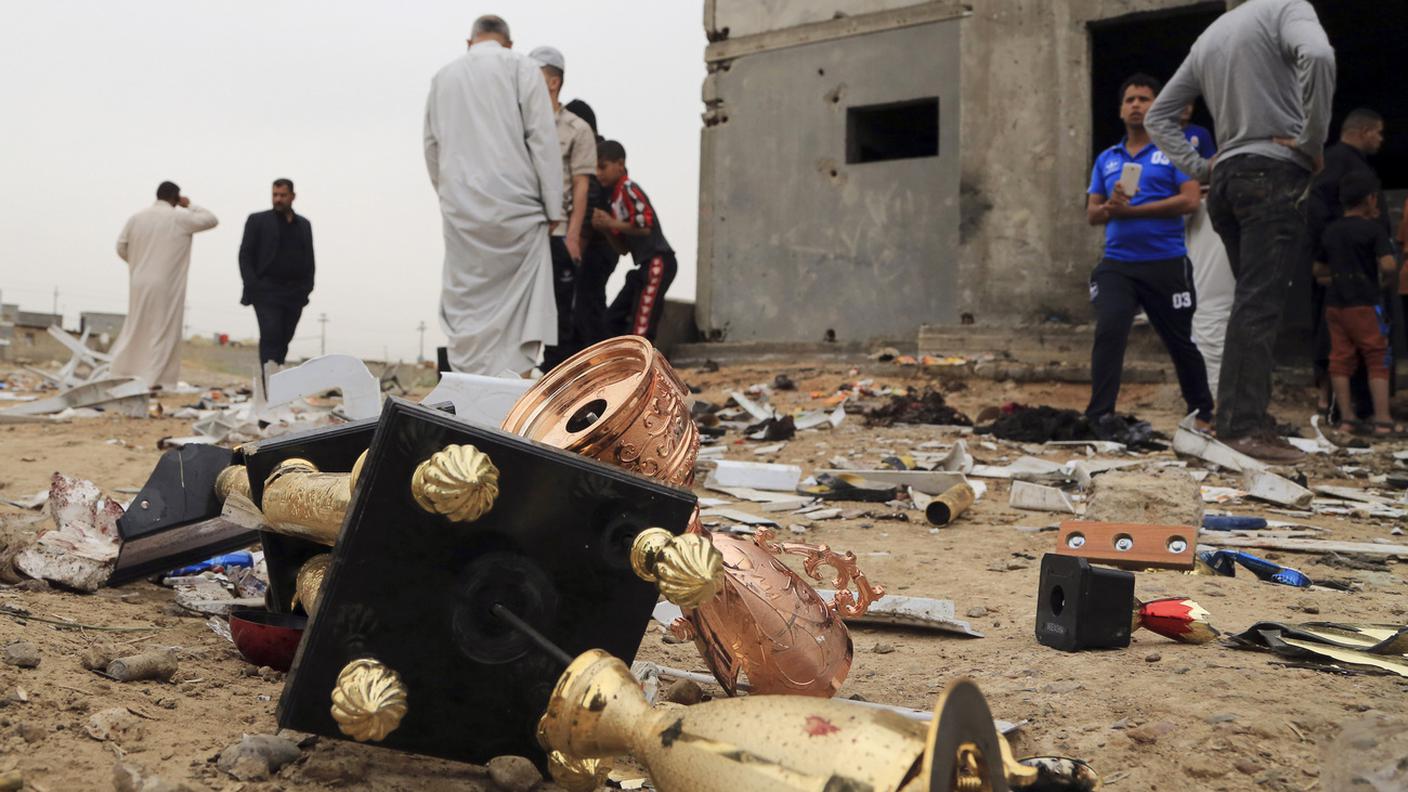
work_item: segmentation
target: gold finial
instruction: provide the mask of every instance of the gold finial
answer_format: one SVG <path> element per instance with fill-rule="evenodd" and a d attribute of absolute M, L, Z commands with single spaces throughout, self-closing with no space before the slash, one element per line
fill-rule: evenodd
<path fill-rule="evenodd" d="M 319 604 L 322 585 L 331 560 L 330 553 L 320 553 L 306 560 L 298 570 L 295 580 L 295 593 L 290 608 L 301 604 L 310 617 L 314 616 Z"/>
<path fill-rule="evenodd" d="M 427 512 L 443 515 L 454 522 L 471 522 L 480 518 L 492 508 L 499 491 L 499 471 L 488 456 L 473 446 L 467 445 L 448 445 L 416 468 L 411 481 L 412 494 L 418 505 Z"/>
<path fill-rule="evenodd" d="M 250 499 L 250 486 L 247 469 L 242 465 L 232 465 L 223 469 L 217 477 L 215 485 L 215 491 L 217 496 L 222 502 L 227 499 L 230 494 L 238 494 Z"/>
<path fill-rule="evenodd" d="M 349 498 L 355 493 L 355 489 L 358 482 L 368 455 L 369 449 L 361 453 L 356 460 L 352 468 L 349 480 Z"/>
<path fill-rule="evenodd" d="M 611 765 L 610 759 L 601 758 L 580 758 L 570 757 L 559 751 L 554 750 L 548 753 L 548 767 L 550 778 L 568 792 L 591 792 L 606 784 Z"/>
<path fill-rule="evenodd" d="M 331 695 L 332 701 L 331 713 L 343 733 L 358 741 L 380 741 L 397 728 L 408 709 L 406 688 L 396 672 L 378 661 L 366 657 L 349 662 L 339 674 Z"/>
<path fill-rule="evenodd" d="M 716 595 L 722 583 L 723 557 L 706 537 L 696 534 L 676 536 L 661 528 L 650 528 L 638 535 L 631 546 L 631 565 L 637 576 L 646 581 L 656 583 L 661 594 L 670 602 L 683 607 L 697 607 Z"/>

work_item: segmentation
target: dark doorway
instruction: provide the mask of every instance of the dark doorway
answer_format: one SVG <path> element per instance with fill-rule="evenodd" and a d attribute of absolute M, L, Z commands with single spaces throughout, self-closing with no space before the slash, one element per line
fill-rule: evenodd
<path fill-rule="evenodd" d="M 1090 23 L 1092 119 L 1091 162 L 1099 152 L 1116 144 L 1123 137 L 1124 128 L 1119 116 L 1119 88 L 1127 77 L 1141 71 L 1166 82 L 1186 57 L 1192 44 L 1208 25 L 1225 11 L 1225 2 L 1218 0 L 1166 10 L 1133 14 Z M 1199 102 L 1193 122 L 1212 130 L 1211 119 Z"/>

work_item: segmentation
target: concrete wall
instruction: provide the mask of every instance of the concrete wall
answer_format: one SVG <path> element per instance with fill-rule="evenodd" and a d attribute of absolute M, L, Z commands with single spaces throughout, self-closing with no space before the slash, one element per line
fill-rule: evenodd
<path fill-rule="evenodd" d="M 705 26 L 711 40 L 751 35 L 794 27 L 800 25 L 830 20 L 838 17 L 889 10 L 923 4 L 926 0 L 705 0 Z"/>
<path fill-rule="evenodd" d="M 966 312 L 983 324 L 1016 324 L 1058 313 L 1080 322 L 1090 317 L 1086 280 L 1101 248 L 1102 230 L 1085 225 L 1083 210 L 1091 160 L 1090 22 L 1197 4 L 1195 0 L 983 0 L 961 21 L 925 25 L 737 57 L 711 73 L 705 84 L 706 126 L 702 134 L 698 319 L 705 336 L 739 340 L 816 340 L 833 325 L 844 341 L 861 337 L 910 337 L 921 323 L 950 323 Z M 949 219 L 951 157 L 844 166 L 844 107 L 943 92 L 944 125 L 961 119 L 959 231 L 952 234 Z M 736 44 L 740 35 L 771 40 L 793 25 L 938 3 L 909 0 L 705 0 L 705 22 L 712 41 Z M 946 76 L 961 72 L 961 102 L 949 101 Z M 940 151 L 953 152 L 953 134 L 944 126 Z M 827 108 L 827 92 L 840 90 L 842 100 Z"/>
<path fill-rule="evenodd" d="M 1091 163 L 1089 22 L 1139 12 L 1195 5 L 1186 0 L 986 0 L 972 4 L 972 16 L 963 21 L 962 49 L 963 97 L 962 214 L 959 311 L 973 314 L 979 323 L 1014 323 L 1058 312 L 1079 320 L 1090 317 L 1085 281 L 1100 252 L 1102 232 L 1085 224 L 1083 210 Z"/>
<path fill-rule="evenodd" d="M 920 324 L 956 320 L 959 149 L 959 21 L 948 20 L 750 54 L 727 61 L 711 74 L 704 90 L 713 123 L 702 134 L 698 322 L 706 337 L 738 341 L 772 340 L 821 341 L 831 330 L 839 341 L 912 335 Z M 939 156 L 854 164 L 846 163 L 847 108 L 938 96 L 939 100 Z M 846 5 L 895 5 L 863 2 Z"/>

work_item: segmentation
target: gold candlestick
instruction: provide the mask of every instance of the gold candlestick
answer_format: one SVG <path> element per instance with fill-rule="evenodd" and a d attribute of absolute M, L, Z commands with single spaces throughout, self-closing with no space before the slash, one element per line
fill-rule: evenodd
<path fill-rule="evenodd" d="M 1038 771 L 1015 762 L 1006 740 L 997 734 L 985 700 L 972 682 L 963 679 L 950 685 L 938 702 L 934 718 L 928 726 L 889 712 L 858 707 L 839 701 L 784 695 L 716 700 L 688 707 L 648 704 L 639 684 L 623 662 L 597 649 L 581 654 L 560 677 L 538 729 L 539 741 L 552 758 L 549 765 L 558 783 L 575 792 L 585 789 L 598 768 L 590 762 L 628 754 L 646 766 L 657 789 L 663 792 L 822 792 L 829 790 L 869 790 L 873 792 L 1005 792 L 1034 782 Z"/>

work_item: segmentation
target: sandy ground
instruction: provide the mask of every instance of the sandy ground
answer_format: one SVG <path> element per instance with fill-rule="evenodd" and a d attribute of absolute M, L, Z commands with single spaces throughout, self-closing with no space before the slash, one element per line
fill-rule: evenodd
<path fill-rule="evenodd" d="M 916 511 L 908 522 L 857 519 L 814 522 L 804 539 L 855 552 L 869 576 L 894 593 L 952 599 L 985 638 L 855 627 L 855 661 L 843 693 L 926 710 L 948 682 L 964 676 L 977 680 L 997 717 L 1025 723 L 1014 739 L 1018 754 L 1056 753 L 1087 759 L 1115 790 L 1332 789 L 1331 775 L 1356 755 L 1336 742 L 1347 723 L 1381 715 L 1400 716 L 1407 681 L 1393 676 L 1345 675 L 1283 665 L 1270 655 L 1211 645 L 1184 646 L 1141 631 L 1126 650 L 1066 654 L 1037 645 L 1033 635 L 1039 558 L 1053 546 L 1054 534 L 1018 531 L 1019 526 L 1055 525 L 1055 515 L 1009 509 L 1005 482 L 991 482 L 987 496 L 950 529 L 933 530 Z M 216 769 L 215 756 L 246 733 L 274 733 L 281 674 L 260 675 L 199 618 L 176 609 L 170 591 L 144 581 L 90 595 L 0 587 L 0 604 L 94 626 L 78 630 L 0 616 L 0 647 L 20 638 L 38 645 L 43 661 L 33 670 L 0 664 L 0 775 L 19 770 L 28 790 L 110 789 L 116 764 L 125 762 L 198 790 L 423 790 L 491 788 L 482 769 L 321 739 L 272 780 L 240 783 Z M 1244 572 L 1230 579 L 1161 572 L 1140 573 L 1135 591 L 1141 599 L 1185 594 L 1202 602 L 1223 632 L 1237 632 L 1260 620 L 1405 623 L 1403 567 L 1391 563 L 1376 571 L 1325 566 L 1316 555 L 1266 553 L 1312 576 L 1352 583 L 1353 592 L 1293 589 L 1262 582 Z M 0 426 L 0 494 L 18 498 L 45 487 L 54 471 L 91 479 L 107 490 L 141 486 L 159 455 L 158 438 L 190 433 L 184 420 L 99 418 L 63 424 Z M 799 363 L 786 368 L 800 389 L 774 395 L 781 408 L 820 406 L 808 392 L 833 392 L 840 383 L 871 376 L 880 384 L 949 385 L 951 403 L 970 414 L 1005 401 L 1081 408 L 1088 393 L 1084 386 L 941 382 L 940 376 L 878 363 L 862 367 Z M 757 457 L 756 444 L 729 436 L 728 458 L 795 463 L 811 472 L 839 453 L 864 468 L 928 440 L 954 440 L 954 432 L 921 425 L 868 429 L 855 413 L 837 430 L 802 433 L 776 455 Z M 172 683 L 115 683 L 82 669 L 77 654 L 95 641 L 117 641 L 133 649 L 180 647 L 180 670 Z M 734 366 L 716 372 L 680 371 L 707 401 L 722 402 L 729 389 L 772 380 L 783 368 Z M 1173 386 L 1127 387 L 1121 406 L 1171 433 L 1181 410 Z M 692 644 L 666 644 L 654 627 L 643 639 L 638 658 L 703 671 Z M 1338 540 L 1390 540 L 1390 523 L 1316 517 Z M 86 732 L 92 715 L 115 706 L 132 713 L 130 730 L 102 742 Z M 1015 444 L 997 443 L 994 450 L 969 444 L 979 462 L 1001 464 L 1025 453 Z M 1306 393 L 1281 392 L 1284 418 L 1304 424 Z M 1325 477 L 1335 469 L 1322 459 L 1305 466 L 1315 483 L 1365 484 Z M 227 375 L 186 372 L 199 384 L 232 383 Z M 0 504 L 0 518 L 13 522 L 26 513 Z M 1392 460 L 1377 454 L 1369 464 L 1385 471 Z M 169 409 L 192 398 L 165 397 Z M 1214 474 L 1208 484 L 1236 484 Z M 1252 504 L 1233 511 L 1264 513 Z"/>

